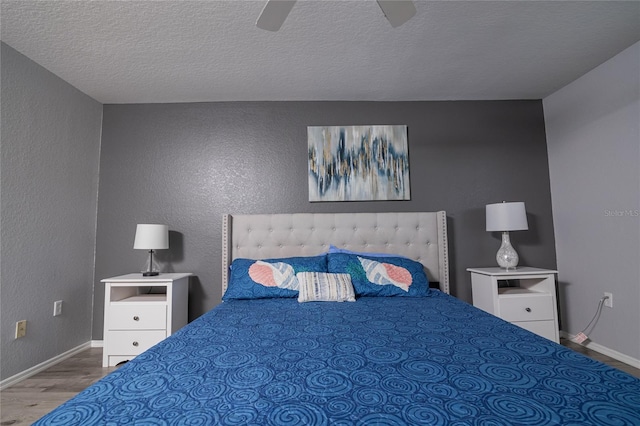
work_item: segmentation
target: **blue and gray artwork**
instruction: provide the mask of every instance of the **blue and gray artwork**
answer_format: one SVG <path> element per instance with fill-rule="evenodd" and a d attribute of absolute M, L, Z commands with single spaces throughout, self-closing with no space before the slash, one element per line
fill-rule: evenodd
<path fill-rule="evenodd" d="M 410 200 L 408 149 L 406 124 L 394 126 L 308 126 L 309 201 L 352 201 L 375 200 Z"/>

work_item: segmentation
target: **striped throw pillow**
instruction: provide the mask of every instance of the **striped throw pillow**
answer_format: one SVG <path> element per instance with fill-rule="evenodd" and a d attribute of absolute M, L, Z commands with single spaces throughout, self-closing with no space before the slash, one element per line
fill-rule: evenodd
<path fill-rule="evenodd" d="M 336 301 L 340 302 L 345 301 L 355 302 L 355 295 L 349 274 L 342 274 L 318 272 L 301 272 L 296 274 L 299 284 L 299 289 L 298 302 L 325 301 Z"/>

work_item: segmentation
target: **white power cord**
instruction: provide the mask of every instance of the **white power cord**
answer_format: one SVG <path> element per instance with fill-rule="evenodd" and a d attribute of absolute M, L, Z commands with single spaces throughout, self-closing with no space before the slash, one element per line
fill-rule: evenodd
<path fill-rule="evenodd" d="M 600 300 L 595 314 L 591 320 L 583 330 L 574 336 L 573 341 L 580 344 L 589 338 L 587 334 L 587 330 L 592 331 L 596 324 L 599 319 L 602 309 L 605 300 L 609 299 L 609 296 L 603 296 Z"/>

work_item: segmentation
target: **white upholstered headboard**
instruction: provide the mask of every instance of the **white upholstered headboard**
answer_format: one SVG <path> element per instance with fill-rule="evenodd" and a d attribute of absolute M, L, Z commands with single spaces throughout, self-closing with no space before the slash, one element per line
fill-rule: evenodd
<path fill-rule="evenodd" d="M 439 282 L 439 288 L 444 292 L 449 293 L 448 251 L 447 242 L 446 211 L 433 212 L 371 213 L 310 213 L 288 214 L 233 215 L 227 214 L 223 215 L 222 246 L 222 291 L 226 291 L 229 275 L 229 266 L 235 258 L 257 259 L 300 256 L 312 256 L 327 252 L 330 245 L 357 251 L 376 252 L 398 254 L 420 262 L 425 266 L 430 282 Z"/>

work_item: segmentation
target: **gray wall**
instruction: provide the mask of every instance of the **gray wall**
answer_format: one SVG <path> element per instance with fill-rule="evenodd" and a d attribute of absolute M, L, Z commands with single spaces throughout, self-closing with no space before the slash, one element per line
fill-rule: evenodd
<path fill-rule="evenodd" d="M 594 343 L 640 360 L 640 226 L 640 78 L 640 42 L 636 44 L 547 98 L 543 101 L 547 130 L 552 196 L 564 329 L 571 334 L 580 333 L 595 313 L 598 302 L 605 291 L 613 293 L 613 309 L 605 308 L 595 329 L 589 335 Z"/>
<path fill-rule="evenodd" d="M 170 270 L 194 272 L 198 277 L 190 288 L 190 319 L 195 318 L 219 303 L 221 295 L 221 218 L 223 213 L 424 211 L 444 209 L 448 211 L 453 293 L 466 301 L 471 301 L 470 280 L 465 267 L 495 265 L 495 254 L 500 244 L 499 236 L 484 232 L 484 207 L 487 203 L 504 201 L 526 201 L 531 230 L 512 234 L 512 240 L 519 251 L 523 264 L 552 268 L 556 267 L 546 144 L 541 101 L 475 102 L 257 102 L 131 105 L 105 105 L 102 144 L 97 236 L 93 338 L 102 339 L 104 288 L 99 279 L 140 270 L 147 254 L 132 249 L 136 223 L 167 223 L 171 229 L 170 250 L 158 252 L 160 259 Z M 310 125 L 347 125 L 352 124 L 408 124 L 411 192 L 412 201 L 328 203 L 309 203 L 307 191 L 307 144 L 306 127 Z"/>
<path fill-rule="evenodd" d="M 82 93 L 2 42 L 1 55 L 1 235 L 2 267 L 1 272 L 1 378 L 5 379 L 88 341 L 91 337 L 92 301 L 99 158 L 102 105 Z M 27 337 L 14 340 L 15 323 L 20 320 L 28 320 Z M 63 299 L 63 315 L 53 318 L 53 303 Z"/>

